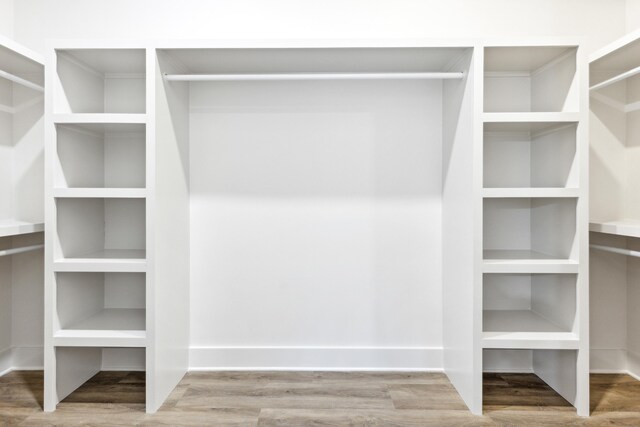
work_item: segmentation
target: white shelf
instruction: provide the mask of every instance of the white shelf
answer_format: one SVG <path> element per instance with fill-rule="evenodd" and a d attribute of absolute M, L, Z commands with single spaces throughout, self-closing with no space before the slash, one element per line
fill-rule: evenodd
<path fill-rule="evenodd" d="M 65 258 L 58 259 L 54 261 L 54 271 L 59 272 L 146 272 L 146 254 L 144 250 L 105 250 L 88 254 L 81 257 Z"/>
<path fill-rule="evenodd" d="M 534 312 L 529 310 L 484 310 L 483 315 L 483 348 L 502 349 L 577 349 L 579 340 L 577 334 L 564 331 L 555 324 Z"/>
<path fill-rule="evenodd" d="M 484 250 L 483 273 L 578 273 L 579 263 L 575 260 L 558 258 L 534 251 L 524 250 Z"/>
<path fill-rule="evenodd" d="M 105 309 L 64 329 L 57 332 L 54 336 L 54 346 L 105 347 L 146 347 L 145 309 Z"/>
<path fill-rule="evenodd" d="M 52 195 L 56 198 L 145 198 L 147 193 L 145 188 L 55 188 Z"/>
<path fill-rule="evenodd" d="M 580 192 L 578 188 L 483 188 L 483 198 L 574 198 L 579 197 Z"/>
<path fill-rule="evenodd" d="M 0 237 L 13 236 L 17 235 L 33 233 L 40 232 L 44 231 L 44 223 L 34 223 L 8 219 L 10 220 L 0 220 Z"/>
<path fill-rule="evenodd" d="M 589 228 L 590 231 L 623 236 L 632 237 L 640 237 L 640 220 L 626 219 L 620 219 L 622 220 L 608 221 L 591 221 Z"/>
<path fill-rule="evenodd" d="M 53 114 L 53 122 L 57 124 L 145 124 L 147 119 L 147 114 L 128 113 L 126 114 L 104 113 L 77 113 L 73 114 Z"/>
<path fill-rule="evenodd" d="M 578 122 L 580 119 L 580 113 L 576 112 L 500 112 L 498 113 L 483 113 L 483 121 L 486 123 L 539 123 L 546 122 L 567 123 Z"/>

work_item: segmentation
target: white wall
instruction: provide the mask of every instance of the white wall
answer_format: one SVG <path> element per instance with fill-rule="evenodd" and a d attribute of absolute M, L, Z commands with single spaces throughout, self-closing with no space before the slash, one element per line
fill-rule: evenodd
<path fill-rule="evenodd" d="M 599 47 L 625 33 L 625 0 L 347 0 L 304 1 L 300 0 L 184 0 L 180 1 L 132 0 L 21 0 L 15 3 L 15 38 L 35 50 L 42 51 L 47 37 L 58 38 L 92 37 L 101 38 L 310 38 L 411 37 L 523 36 L 585 35 L 588 49 Z"/>
<path fill-rule="evenodd" d="M 14 35 L 14 0 L 0 0 L 0 34 L 12 38 Z"/>
<path fill-rule="evenodd" d="M 640 28 L 640 0 L 627 0 L 626 7 L 626 31 L 627 33 L 631 32 Z"/>
<path fill-rule="evenodd" d="M 276 215 L 259 217 L 256 206 L 243 206 L 240 199 L 226 207 L 238 209 L 226 211 L 211 209 L 225 195 L 220 192 L 192 214 L 193 225 L 213 219 L 219 224 L 267 233 L 270 227 L 280 227 L 289 237 L 290 248 L 272 248 L 264 241 L 250 247 L 251 236 L 233 235 L 219 225 L 214 231 L 226 241 L 213 240 L 210 257 L 192 259 L 197 285 L 192 286 L 192 346 L 192 365 L 207 366 L 218 363 L 236 364 L 255 360 L 277 360 L 291 365 L 312 366 L 321 360 L 339 367 L 345 354 L 369 367 L 380 361 L 369 359 L 367 348 L 377 347 L 390 365 L 406 365 L 441 368 L 441 359 L 424 348 L 441 348 L 441 287 L 437 272 L 428 266 L 428 248 L 417 247 L 426 262 L 418 267 L 392 253 L 362 253 L 367 238 L 393 239 L 393 228 L 419 247 L 420 242 L 405 235 L 414 223 L 421 238 L 435 231 L 414 220 L 417 214 L 430 215 L 425 193 L 421 194 L 423 201 L 405 211 L 408 224 L 396 224 L 384 214 L 391 206 L 350 207 L 333 194 L 315 202 L 315 215 L 296 225 L 296 211 L 306 215 L 308 208 L 291 198 L 287 221 Z M 637 25 L 635 18 L 624 14 L 636 10 L 637 0 L 337 0 L 312 1 L 294 0 L 188 0 L 159 2 L 155 0 L 0 0 L 0 31 L 35 50 L 43 52 L 46 38 L 357 38 L 533 36 L 584 36 L 587 50 L 593 50 L 623 35 L 626 27 Z M 341 226 L 352 229 L 353 239 L 314 232 L 313 236 L 296 236 L 291 232 L 297 225 L 308 232 L 313 222 L 337 221 L 332 215 L 347 208 L 356 219 L 359 211 L 366 223 L 348 225 L 346 218 Z M 342 258 L 358 253 L 364 256 L 352 271 L 355 275 L 353 282 L 329 282 L 311 251 L 313 244 L 335 271 Z M 288 254 L 296 261 L 300 276 L 314 270 L 316 276 L 293 283 L 275 281 Z M 299 293 L 295 301 L 279 301 L 278 287 L 288 290 L 312 282 L 316 292 L 325 288 L 326 294 Z M 269 270 L 271 279 L 261 290 L 243 287 L 244 276 L 258 276 L 261 268 Z M 362 280 L 375 267 L 366 263 L 375 257 L 383 260 L 382 282 Z M 216 172 L 196 162 L 201 150 L 221 150 L 198 143 L 192 155 L 195 160 L 193 174 Z M 222 289 L 217 281 L 197 280 L 198 274 L 237 281 L 235 288 Z M 251 272 L 247 257 L 263 257 L 263 263 Z M 262 201 L 263 213 L 276 212 L 267 199 Z M 236 266 L 247 266 L 240 277 L 230 277 Z M 314 346 L 319 348 L 288 353 L 287 346 L 299 348 Z M 367 145 L 348 153 L 352 157 L 367 152 Z M 396 279 L 392 273 L 402 270 L 405 276 Z M 195 180 L 194 191 L 207 180 Z M 369 226 L 385 232 L 377 237 Z M 239 239 L 236 246 L 225 245 L 232 239 Z M 357 119 L 348 124 L 357 129 Z M 303 251 L 293 250 L 303 242 Z M 351 288 L 351 283 L 360 283 L 360 288 Z M 324 313 L 317 308 L 332 307 Z"/>

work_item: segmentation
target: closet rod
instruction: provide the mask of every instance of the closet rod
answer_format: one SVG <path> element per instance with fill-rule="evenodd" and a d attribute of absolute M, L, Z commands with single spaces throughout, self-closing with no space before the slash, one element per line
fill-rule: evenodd
<path fill-rule="evenodd" d="M 640 257 L 640 251 L 636 251 L 625 249 L 600 245 L 592 244 L 591 243 L 590 248 L 603 251 L 608 252 L 625 255 L 635 257 Z"/>
<path fill-rule="evenodd" d="M 462 79 L 464 76 L 464 72 L 396 72 L 364 73 L 308 73 L 236 74 L 165 74 L 165 79 L 169 81 L 248 81 L 271 80 L 382 80 L 387 79 L 394 80 L 447 79 Z"/>
<path fill-rule="evenodd" d="M 39 92 L 44 92 L 44 87 L 36 84 L 27 80 L 2 70 L 0 70 L 0 76 L 6 79 L 14 82 Z"/>
<path fill-rule="evenodd" d="M 37 245 L 23 247 L 4 250 L 0 250 L 0 257 L 18 254 L 37 250 L 42 249 L 44 248 L 44 244 L 41 244 Z"/>

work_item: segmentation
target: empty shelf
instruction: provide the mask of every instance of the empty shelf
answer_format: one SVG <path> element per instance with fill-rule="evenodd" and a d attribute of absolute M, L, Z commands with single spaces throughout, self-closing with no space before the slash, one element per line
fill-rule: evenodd
<path fill-rule="evenodd" d="M 57 259 L 54 263 L 54 271 L 61 272 L 146 272 L 146 252 L 143 250 L 105 250 L 92 253 L 82 256 Z"/>
<path fill-rule="evenodd" d="M 483 196 L 486 198 L 572 198 L 579 197 L 579 189 L 575 188 L 483 188 Z"/>
<path fill-rule="evenodd" d="M 578 337 L 575 333 L 562 330 L 559 326 L 530 310 L 485 310 L 483 314 L 483 348 L 506 349 L 576 349 L 578 345 Z"/>
<path fill-rule="evenodd" d="M 502 112 L 498 113 L 483 113 L 483 121 L 486 123 L 535 123 L 548 122 L 565 123 L 578 122 L 580 119 L 580 113 L 574 112 L 509 112 L 505 113 Z"/>
<path fill-rule="evenodd" d="M 9 219 L 10 220 L 0 220 L 0 237 L 10 236 L 40 232 L 44 231 L 44 223 L 34 223 Z"/>
<path fill-rule="evenodd" d="M 145 124 L 147 118 L 146 114 L 139 114 L 135 113 L 127 114 L 105 113 L 74 113 L 70 114 L 55 114 L 52 121 L 57 124 L 83 124 L 87 123 L 102 124 L 107 124 L 111 123 L 116 124 Z"/>
<path fill-rule="evenodd" d="M 54 335 L 54 345 L 61 346 L 104 347 L 146 347 L 145 309 L 105 309 L 95 314 L 75 323 L 66 328 L 59 331 Z"/>
<path fill-rule="evenodd" d="M 146 188 L 57 188 L 52 191 L 55 198 L 146 198 Z"/>
<path fill-rule="evenodd" d="M 483 273 L 578 273 L 579 264 L 576 260 L 563 258 L 559 258 L 535 251 L 525 250 L 484 250 Z"/>
<path fill-rule="evenodd" d="M 626 219 L 620 219 L 622 220 L 608 221 L 590 221 L 590 231 L 598 232 L 623 236 L 634 237 L 640 237 L 640 220 Z"/>

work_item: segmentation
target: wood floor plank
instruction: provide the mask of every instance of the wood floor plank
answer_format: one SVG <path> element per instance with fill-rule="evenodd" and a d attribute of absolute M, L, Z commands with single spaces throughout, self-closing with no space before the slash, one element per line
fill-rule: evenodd
<path fill-rule="evenodd" d="M 417 427 L 440 426 L 444 427 L 463 426 L 491 426 L 496 425 L 486 417 L 476 417 L 466 411 L 392 410 L 354 410 L 318 409 L 314 410 L 306 409 L 265 409 L 261 412 L 258 425 L 262 427 L 278 426 L 282 427 L 293 426 L 360 426 Z"/>

